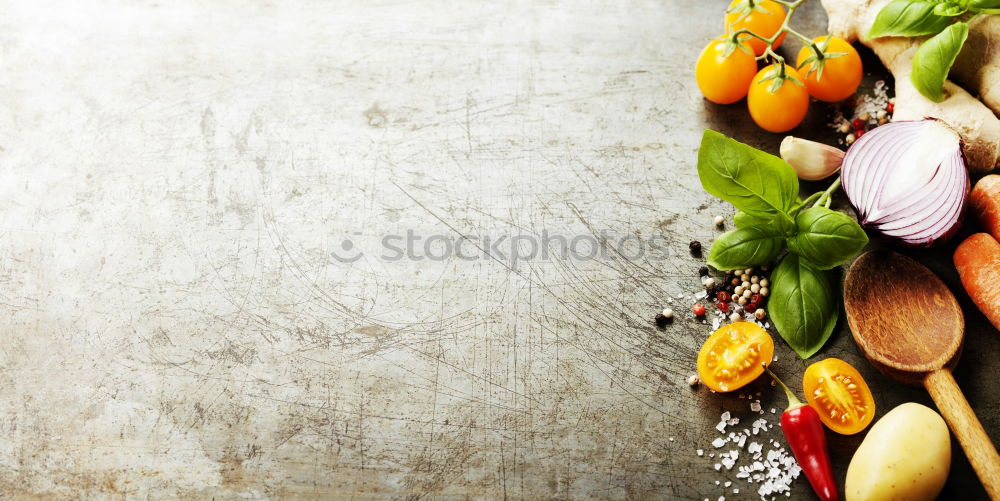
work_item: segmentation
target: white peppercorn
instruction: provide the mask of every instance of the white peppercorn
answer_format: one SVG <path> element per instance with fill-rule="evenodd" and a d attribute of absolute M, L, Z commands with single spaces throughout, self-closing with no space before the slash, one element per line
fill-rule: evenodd
<path fill-rule="evenodd" d="M 749 299 L 752 295 L 753 293 L 748 289 L 747 289 L 743 291 L 742 296 L 744 298 Z"/>
<path fill-rule="evenodd" d="M 759 320 L 763 320 L 766 316 L 766 312 L 763 308 L 759 308 L 754 312 L 754 316 Z"/>
<path fill-rule="evenodd" d="M 764 287 L 768 287 L 769 285 L 769 281 L 766 277 L 759 282 L 762 288 Z"/>
<path fill-rule="evenodd" d="M 760 285 L 755 283 L 750 286 L 750 289 L 752 293 L 758 293 L 761 289 Z"/>
<path fill-rule="evenodd" d="M 762 287 L 759 293 L 763 296 L 768 296 L 769 292 L 769 288 L 767 287 Z"/>

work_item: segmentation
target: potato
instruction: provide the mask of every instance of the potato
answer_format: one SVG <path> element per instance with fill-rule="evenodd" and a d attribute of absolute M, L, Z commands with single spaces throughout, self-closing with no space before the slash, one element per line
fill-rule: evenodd
<path fill-rule="evenodd" d="M 946 423 L 938 413 L 928 407 L 915 403 L 904 403 L 893 409 L 874 424 L 852 458 L 847 474 L 845 491 L 847 501 L 934 500 L 944 485 L 948 475 L 951 461 L 951 444 L 949 431 Z"/>

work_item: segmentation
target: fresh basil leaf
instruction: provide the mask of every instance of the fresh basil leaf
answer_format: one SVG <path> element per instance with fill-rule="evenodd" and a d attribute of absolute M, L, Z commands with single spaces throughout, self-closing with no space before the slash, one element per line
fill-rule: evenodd
<path fill-rule="evenodd" d="M 779 225 L 767 225 L 743 227 L 724 233 L 713 243 L 707 260 L 708 264 L 718 270 L 741 269 L 771 262 L 785 247 L 785 235 Z"/>
<path fill-rule="evenodd" d="M 939 3 L 934 6 L 934 14 L 939 16 L 954 17 L 965 13 L 968 9 L 967 4 L 958 2 L 942 2 L 944 3 Z"/>
<path fill-rule="evenodd" d="M 706 130 L 700 146 L 697 166 L 700 179 L 705 191 L 733 205 L 738 209 L 753 216 L 769 218 L 775 216 L 790 219 L 786 214 L 798 203 L 798 181 L 794 170 L 780 158 L 763 152 L 711 130 Z"/>
<path fill-rule="evenodd" d="M 738 228 L 742 228 L 746 227 L 766 224 L 771 221 L 771 217 L 766 217 L 751 215 L 741 211 L 737 211 L 733 218 L 735 226 Z"/>
<path fill-rule="evenodd" d="M 944 99 L 943 86 L 951 67 L 968 36 L 969 26 L 964 22 L 959 22 L 949 26 L 938 34 L 924 42 L 917 51 L 913 60 L 913 70 L 910 76 L 911 82 L 922 95 L 935 102 L 939 102 Z"/>
<path fill-rule="evenodd" d="M 971 0 L 969 3 L 969 7 L 973 9 L 989 9 L 1000 8 L 1000 0 Z"/>
<path fill-rule="evenodd" d="M 813 207 L 800 212 L 796 218 L 797 233 L 787 241 L 790 250 L 809 260 L 817 269 L 826 270 L 842 264 L 857 254 L 868 242 L 867 235 L 854 219 L 842 213 L 823 207 Z"/>
<path fill-rule="evenodd" d="M 806 359 L 816 353 L 830 337 L 836 324 L 839 313 L 835 292 L 825 272 L 817 269 L 805 259 L 794 253 L 788 253 L 774 270 L 771 276 L 771 291 L 767 308 L 771 318 L 780 335 L 801 358 Z"/>
<path fill-rule="evenodd" d="M 887 36 L 920 36 L 938 33 L 942 30 L 951 22 L 950 18 L 941 16 L 934 13 L 935 3 L 927 1 L 895 0 L 881 9 L 868 33 L 867 38 L 877 38 Z"/>

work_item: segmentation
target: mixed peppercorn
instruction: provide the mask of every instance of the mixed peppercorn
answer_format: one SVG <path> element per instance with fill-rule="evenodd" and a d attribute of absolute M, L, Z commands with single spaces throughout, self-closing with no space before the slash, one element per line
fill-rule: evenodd
<path fill-rule="evenodd" d="M 738 270 L 726 270 L 722 277 L 713 276 L 711 270 L 706 266 L 699 267 L 699 276 L 704 287 L 706 301 L 711 301 L 720 312 L 728 315 L 732 322 L 743 320 L 745 314 L 751 314 L 758 320 L 763 320 L 767 315 L 765 307 L 769 293 L 768 265 L 762 265 L 756 268 L 749 268 Z M 673 320 L 674 314 L 672 308 L 666 308 L 655 316 L 656 326 L 664 327 Z M 704 317 L 708 311 L 705 305 L 700 302 L 692 305 L 691 312 L 697 317 Z M 689 249 L 694 256 L 701 256 L 702 244 L 697 240 L 689 242 Z M 721 226 L 725 223 L 720 215 L 712 219 L 715 226 Z"/>

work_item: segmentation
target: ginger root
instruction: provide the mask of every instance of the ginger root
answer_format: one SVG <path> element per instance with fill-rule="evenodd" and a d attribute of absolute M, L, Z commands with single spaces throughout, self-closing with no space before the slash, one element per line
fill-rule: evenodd
<path fill-rule="evenodd" d="M 982 102 L 961 87 L 950 81 L 945 82 L 945 100 L 939 103 L 932 102 L 919 94 L 909 79 L 914 55 L 922 39 L 901 37 L 865 38 L 877 14 L 891 0 L 820 0 L 828 14 L 830 34 L 850 41 L 859 40 L 873 51 L 894 76 L 896 100 L 893 120 L 917 120 L 928 117 L 940 119 L 956 130 L 962 138 L 968 167 L 975 172 L 986 172 L 1000 167 L 1000 122 L 994 112 L 1000 113 L 1000 21 L 996 16 L 984 16 L 970 24 L 970 35 L 950 74 L 960 80 L 970 90 L 981 94 Z"/>

